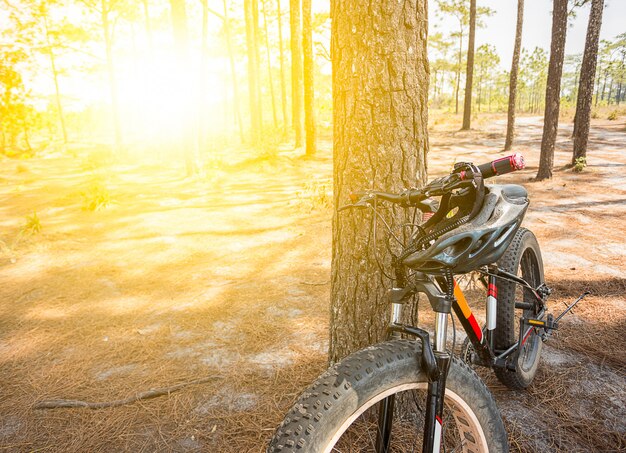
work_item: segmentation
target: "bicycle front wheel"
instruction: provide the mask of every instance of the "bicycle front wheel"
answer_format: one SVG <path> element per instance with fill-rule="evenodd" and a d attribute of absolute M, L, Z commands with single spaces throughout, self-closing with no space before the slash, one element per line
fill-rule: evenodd
<path fill-rule="evenodd" d="M 379 407 L 386 398 L 394 396 L 393 418 L 390 443 L 387 452 L 421 452 L 426 404 L 427 379 L 419 364 L 421 352 L 414 342 L 406 340 L 395 340 L 372 346 L 349 356 L 325 372 L 300 397 L 291 409 L 271 440 L 268 452 L 281 452 L 292 451 L 312 453 L 343 452 L 382 452 L 381 448 L 377 447 Z M 472 369 L 453 357 L 447 381 L 441 443 L 441 452 L 508 452 L 507 435 L 499 412 L 490 392 Z"/>

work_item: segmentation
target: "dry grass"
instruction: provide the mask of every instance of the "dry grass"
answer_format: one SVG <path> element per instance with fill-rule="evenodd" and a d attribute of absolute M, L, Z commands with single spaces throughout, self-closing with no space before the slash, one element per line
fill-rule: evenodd
<path fill-rule="evenodd" d="M 331 167 L 328 145 L 318 159 L 304 161 L 285 157 L 258 167 L 242 164 L 195 181 L 181 180 L 181 170 L 158 167 L 111 171 L 107 183 L 117 202 L 96 212 L 82 211 L 79 194 L 89 182 L 90 174 L 72 159 L 4 161 L 7 172 L 0 189 L 5 217 L 0 244 L 13 244 L 27 216 L 36 211 L 43 227 L 41 234 L 0 250 L 0 451 L 175 451 L 260 452 L 294 399 L 326 366 L 330 248 L 330 212 L 320 202 L 302 210 L 297 195 L 306 180 L 329 178 Z M 551 304 L 555 311 L 588 288 L 593 294 L 562 323 L 562 328 L 549 345 L 537 382 L 526 392 L 512 392 L 499 385 L 488 370 L 482 372 L 493 390 L 505 416 L 514 451 L 617 451 L 626 449 L 623 336 L 625 331 L 624 270 L 622 223 L 626 190 L 620 188 L 622 167 L 605 166 L 610 163 L 626 164 L 618 150 L 626 141 L 618 123 L 595 130 L 597 143 L 587 171 L 579 177 L 563 170 L 550 183 L 528 184 L 537 161 L 539 130 L 532 121 L 519 127 L 520 151 L 525 152 L 531 169 L 506 180 L 527 183 L 533 202 L 525 223 L 537 233 L 544 253 L 548 282 L 555 290 Z M 436 128 L 432 135 L 432 173 L 447 171 L 453 159 L 487 160 L 504 137 L 493 124 L 493 117 L 477 130 L 463 134 Z M 55 398 L 107 401 L 216 374 L 224 376 L 222 380 L 191 386 L 170 395 L 117 408 L 97 409 L 33 410 L 38 401 Z M 570 152 L 565 130 L 558 145 L 557 166 L 566 164 Z"/>

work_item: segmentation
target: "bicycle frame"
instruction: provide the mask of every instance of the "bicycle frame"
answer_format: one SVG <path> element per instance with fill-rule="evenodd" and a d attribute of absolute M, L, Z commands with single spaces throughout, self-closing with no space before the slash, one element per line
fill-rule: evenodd
<path fill-rule="evenodd" d="M 392 308 L 391 320 L 386 332 L 389 338 L 398 338 L 403 334 L 417 337 L 421 343 L 421 364 L 428 378 L 428 385 L 423 444 L 422 453 L 438 453 L 440 449 L 442 432 L 446 380 L 451 358 L 451 354 L 446 347 L 448 316 L 454 311 L 479 357 L 481 365 L 499 367 L 514 366 L 522 347 L 535 329 L 546 326 L 541 319 L 545 312 L 544 300 L 539 288 L 533 288 L 523 279 L 515 275 L 492 266 L 479 270 L 482 275 L 481 281 L 487 286 L 486 320 L 485 330 L 481 329 L 472 312 L 462 291 L 450 272 L 438 277 L 416 271 L 414 281 L 407 283 L 405 266 L 395 265 L 396 285 L 390 291 L 389 295 Z M 536 316 L 537 320 L 521 318 L 519 341 L 504 351 L 495 351 L 493 340 L 493 331 L 496 326 L 497 294 L 496 282 L 498 278 L 510 281 L 529 289 L 534 297 L 538 299 L 542 308 Z M 431 345 L 429 333 L 422 328 L 401 324 L 402 306 L 418 293 L 425 293 L 435 313 L 434 340 Z M 376 448 L 378 453 L 388 453 L 393 420 L 394 396 L 390 396 L 381 402 Z M 516 302 L 516 308 L 525 309 L 529 304 Z M 532 321 L 537 321 L 544 324 L 532 325 Z"/>

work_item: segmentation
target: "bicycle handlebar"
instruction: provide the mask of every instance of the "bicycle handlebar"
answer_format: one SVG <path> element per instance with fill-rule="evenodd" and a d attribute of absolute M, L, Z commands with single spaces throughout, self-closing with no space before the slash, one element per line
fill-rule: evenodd
<path fill-rule="evenodd" d="M 416 206 L 424 212 L 433 212 L 433 204 L 423 201 L 430 197 L 442 195 L 455 189 L 465 186 L 473 180 L 474 175 L 471 170 L 459 170 L 455 169 L 450 175 L 432 181 L 420 189 L 408 189 L 398 194 L 374 191 L 357 194 L 350 194 L 354 204 L 338 208 L 342 210 L 351 207 L 366 207 L 378 199 L 405 206 Z M 483 179 L 523 169 L 525 165 L 523 156 L 519 153 L 497 159 L 488 163 L 482 164 L 476 167 L 482 175 Z M 468 167 L 461 163 L 460 167 Z M 359 200 L 355 201 L 358 196 Z"/>

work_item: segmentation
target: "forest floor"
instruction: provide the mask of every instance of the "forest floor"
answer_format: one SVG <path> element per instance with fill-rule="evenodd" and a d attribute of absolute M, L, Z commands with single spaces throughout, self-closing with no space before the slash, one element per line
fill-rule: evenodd
<path fill-rule="evenodd" d="M 294 399 L 326 366 L 331 235 L 332 158 L 330 142 L 321 141 L 318 157 L 305 161 L 286 149 L 273 161 L 234 159 L 225 153 L 203 178 L 185 179 L 179 167 L 116 164 L 55 154 L 24 160 L 2 159 L 0 177 L 0 452 L 171 451 L 260 452 Z M 527 169 L 500 180 L 526 185 L 532 202 L 524 224 L 536 233 L 542 248 L 548 284 L 555 289 L 549 305 L 556 311 L 588 288 L 593 293 L 562 322 L 563 329 L 546 345 L 537 381 L 525 392 L 510 391 L 498 384 L 489 371 L 482 373 L 495 395 L 509 430 L 513 451 L 538 452 L 626 451 L 626 359 L 623 343 L 626 332 L 626 230 L 626 124 L 623 117 L 616 121 L 593 120 L 589 148 L 589 166 L 579 175 L 564 167 L 571 157 L 571 123 L 562 124 L 558 137 L 554 179 L 543 183 L 531 182 L 537 168 L 541 135 L 541 118 L 520 116 L 516 150 L 526 155 Z M 431 176 L 448 170 L 454 160 L 487 161 L 501 155 L 505 122 L 502 116 L 482 116 L 477 130 L 458 133 L 458 123 L 433 121 L 429 162 Z M 113 408 L 41 410 L 33 407 L 42 400 L 60 398 L 95 402 L 122 399 L 137 393 L 208 377 L 216 379 L 186 387 L 170 395 Z M 96 211 L 82 209 L 90 203 L 109 205 Z"/>

